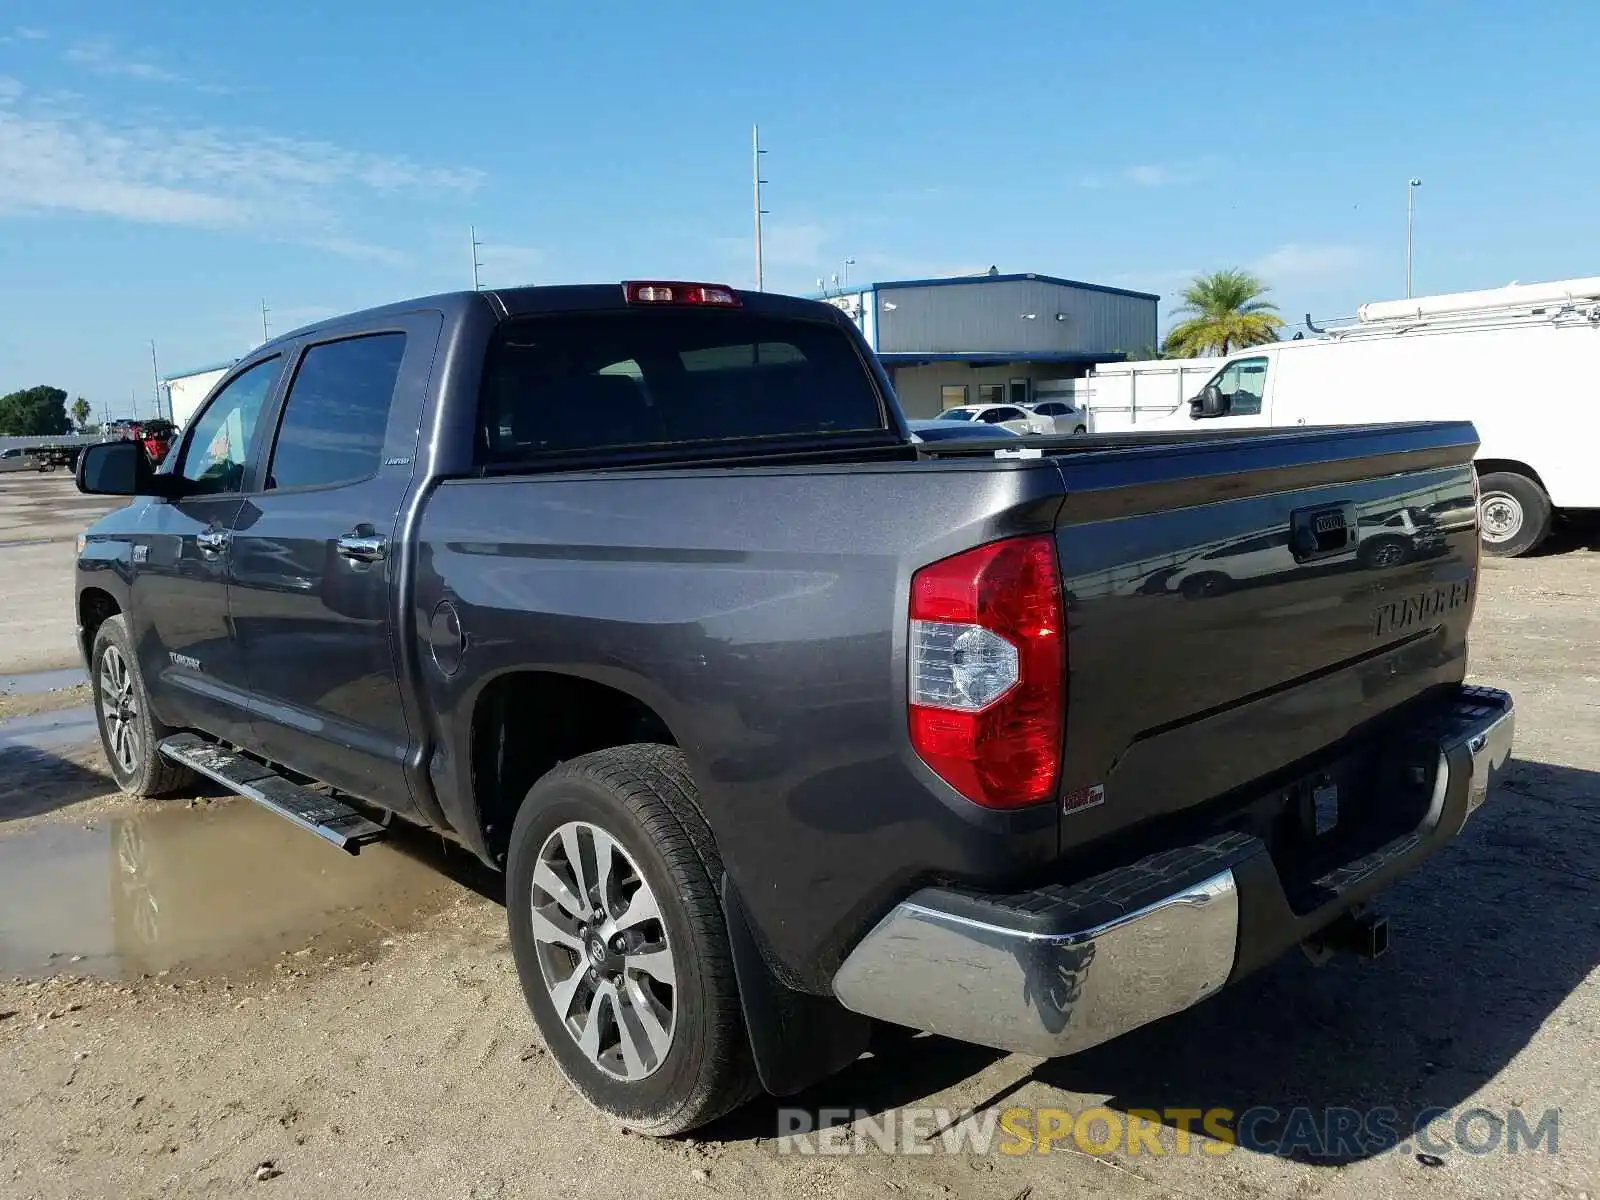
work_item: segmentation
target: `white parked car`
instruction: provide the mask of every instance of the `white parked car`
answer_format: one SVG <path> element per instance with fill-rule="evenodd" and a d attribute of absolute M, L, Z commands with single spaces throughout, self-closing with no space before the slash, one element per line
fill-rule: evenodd
<path fill-rule="evenodd" d="M 1047 399 L 1025 406 L 1036 416 L 1048 418 L 1052 426 L 1051 432 L 1061 435 L 1086 434 L 1092 431 L 1092 420 L 1088 412 L 1063 399 Z"/>
<path fill-rule="evenodd" d="M 1019 434 L 1046 434 L 1055 432 L 1054 419 L 1036 415 L 1017 405 L 977 405 L 957 407 L 945 410 L 937 419 L 941 421 L 962 421 L 1001 426 Z"/>
<path fill-rule="evenodd" d="M 941 442 L 955 440 L 989 439 L 1002 442 L 1007 441 L 1020 435 L 1003 425 L 926 419 L 907 420 L 911 440 L 915 442 Z"/>

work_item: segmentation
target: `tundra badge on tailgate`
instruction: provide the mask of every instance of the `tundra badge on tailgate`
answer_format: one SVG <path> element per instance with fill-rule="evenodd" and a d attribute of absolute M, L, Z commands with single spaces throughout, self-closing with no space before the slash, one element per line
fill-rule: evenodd
<path fill-rule="evenodd" d="M 1470 594 L 1470 581 L 1460 580 L 1448 585 L 1440 585 L 1416 594 L 1384 604 L 1372 611 L 1372 636 L 1376 638 L 1405 631 L 1419 625 L 1425 620 L 1455 609 L 1466 603 Z"/>

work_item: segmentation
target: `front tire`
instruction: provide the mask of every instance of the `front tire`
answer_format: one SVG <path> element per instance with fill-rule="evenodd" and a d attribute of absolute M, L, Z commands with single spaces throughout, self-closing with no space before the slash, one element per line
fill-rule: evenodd
<path fill-rule="evenodd" d="M 1542 487 L 1524 475 L 1511 472 L 1492 472 L 1481 477 L 1478 513 L 1480 536 L 1485 554 L 1498 557 L 1516 557 L 1530 552 L 1543 542 L 1549 534 L 1553 518 L 1553 507 Z"/>
<path fill-rule="evenodd" d="M 757 1089 L 720 900 L 721 863 L 682 753 L 673 746 L 638 744 L 605 749 L 560 764 L 534 784 L 514 821 L 507 867 L 507 905 L 513 954 L 525 996 L 553 1058 L 571 1084 L 597 1109 L 634 1130 L 659 1136 L 681 1133 L 717 1118 L 751 1097 Z"/>
<path fill-rule="evenodd" d="M 158 750 L 159 743 L 176 731 L 162 723 L 154 714 L 123 615 L 107 618 L 97 630 L 91 654 L 91 675 L 97 722 L 107 763 L 121 791 L 137 797 L 160 797 L 195 785 L 198 780 L 194 773 L 164 757 Z"/>

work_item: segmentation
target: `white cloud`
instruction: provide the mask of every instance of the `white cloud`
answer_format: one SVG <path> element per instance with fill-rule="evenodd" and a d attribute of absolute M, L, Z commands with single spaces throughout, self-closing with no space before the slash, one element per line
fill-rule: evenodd
<path fill-rule="evenodd" d="M 105 38 L 76 43 L 68 49 L 64 57 L 70 63 L 102 76 L 128 78 L 147 82 L 168 83 L 182 82 L 182 77 L 153 63 L 119 53 L 113 43 Z"/>
<path fill-rule="evenodd" d="M 18 26 L 14 31 L 14 37 L 20 40 L 31 41 L 40 41 L 47 40 L 49 35 L 46 30 L 35 27 Z"/>
<path fill-rule="evenodd" d="M 405 252 L 359 239 L 342 236 L 331 235 L 327 236 L 313 236 L 300 239 L 310 246 L 346 258 L 392 266 L 405 266 L 412 260 Z"/>
<path fill-rule="evenodd" d="M 823 249 L 832 239 L 831 231 L 816 222 L 766 222 L 763 226 L 763 254 L 766 261 L 778 266 L 795 266 L 816 267 L 824 263 L 827 257 Z"/>
<path fill-rule="evenodd" d="M 1115 273 L 1107 277 L 1105 281 L 1114 286 L 1169 297 L 1179 292 L 1203 272 L 1198 268 L 1165 268 L 1143 271 Z"/>
<path fill-rule="evenodd" d="M 24 88 L 20 81 L 6 76 L 0 76 L 0 104 L 8 103 L 17 99 L 23 94 Z"/>
<path fill-rule="evenodd" d="M 984 263 L 973 260 L 961 261 L 889 254 L 869 250 L 857 256 L 858 268 L 852 272 L 852 280 L 862 282 L 871 282 L 901 279 L 922 279 L 985 275 L 992 263 Z"/>
<path fill-rule="evenodd" d="M 1132 183 L 1145 187 L 1160 187 L 1176 181 L 1175 173 L 1172 168 L 1156 164 L 1145 164 L 1129 167 L 1124 173 L 1125 177 Z"/>
<path fill-rule="evenodd" d="M 762 256 L 767 286 L 809 291 L 819 276 L 826 281 L 835 273 L 843 271 L 842 255 L 836 255 L 826 247 L 835 239 L 831 230 L 815 222 L 804 221 L 792 222 L 766 220 L 763 224 Z M 725 263 L 724 271 L 750 270 L 753 263 L 753 235 L 742 237 L 719 236 L 706 239 Z"/>
<path fill-rule="evenodd" d="M 1349 245 L 1288 243 L 1274 249 L 1250 265 L 1250 270 L 1271 286 L 1321 284 L 1348 278 L 1366 265 L 1371 257 L 1364 248 Z"/>
<path fill-rule="evenodd" d="M 1095 172 L 1080 178 L 1079 187 L 1092 190 L 1100 190 L 1116 186 L 1130 186 L 1153 189 L 1197 182 L 1216 166 L 1216 160 L 1208 158 L 1190 162 L 1150 163 L 1136 164 L 1112 170 Z"/>
<path fill-rule="evenodd" d="M 477 171 L 429 166 L 401 156 L 378 155 L 280 135 L 139 121 L 107 122 L 48 103 L 14 103 L 0 107 L 0 214 L 78 213 L 151 223 L 248 230 L 269 237 L 315 245 L 344 256 L 394 262 L 401 257 L 394 251 L 346 236 L 340 214 L 367 196 L 469 194 L 482 182 Z"/>
<path fill-rule="evenodd" d="M 533 282 L 537 274 L 546 266 L 547 256 L 544 251 L 536 247 L 508 243 L 484 242 L 478 248 L 478 256 L 481 266 L 481 279 L 487 285 L 502 285 L 525 284 Z"/>

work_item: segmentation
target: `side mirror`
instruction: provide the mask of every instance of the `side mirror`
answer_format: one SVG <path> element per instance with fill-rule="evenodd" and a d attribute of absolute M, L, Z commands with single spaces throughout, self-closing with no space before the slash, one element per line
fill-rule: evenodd
<path fill-rule="evenodd" d="M 1191 402 L 1191 416 L 1197 419 L 1226 416 L 1231 406 L 1231 399 L 1222 393 L 1215 384 L 1207 384 Z"/>
<path fill-rule="evenodd" d="M 158 477 L 140 441 L 116 441 L 91 445 L 83 448 L 78 457 L 76 472 L 76 485 L 80 492 L 93 495 L 132 496 L 165 495 L 168 489 L 163 486 L 166 481 Z"/>

